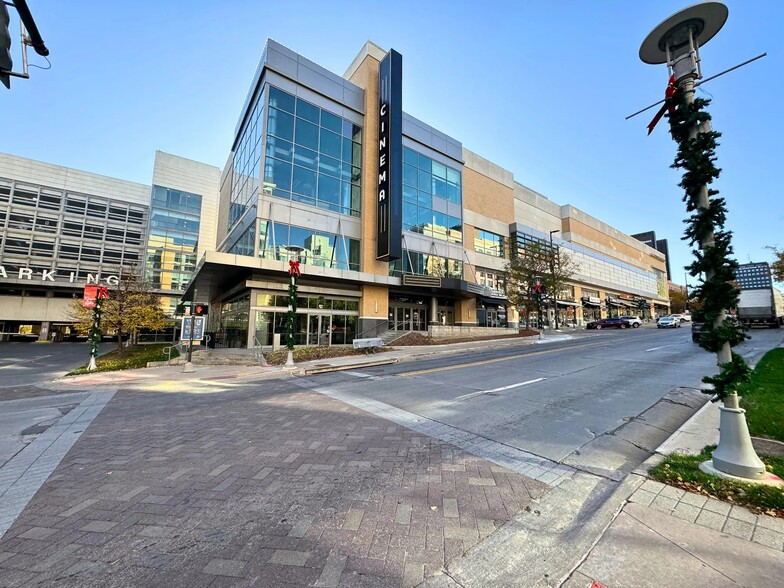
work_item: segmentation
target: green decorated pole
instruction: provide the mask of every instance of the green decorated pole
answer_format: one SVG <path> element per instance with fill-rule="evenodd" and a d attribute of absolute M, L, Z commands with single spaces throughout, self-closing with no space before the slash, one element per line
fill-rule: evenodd
<path fill-rule="evenodd" d="M 704 377 L 702 381 L 712 386 L 706 391 L 725 404 L 720 409 L 720 439 L 711 461 L 700 466 L 708 472 L 748 479 L 762 479 L 766 468 L 754 451 L 745 418 L 745 411 L 739 408 L 737 386 L 749 380 L 750 370 L 742 357 L 730 349 L 747 338 L 741 324 L 726 317 L 727 309 L 736 306 L 740 292 L 734 282 L 737 263 L 732 257 L 731 232 L 724 229 L 727 213 L 726 202 L 711 185 L 719 177 L 721 170 L 715 165 L 719 134 L 710 127 L 711 116 L 704 110 L 710 101 L 695 97 L 696 80 L 702 78 L 699 50 L 721 29 L 728 16 L 728 8 L 720 2 L 703 2 L 680 11 L 659 24 L 645 39 L 640 49 L 640 60 L 653 64 L 666 63 L 670 74 L 664 104 L 647 127 L 649 135 L 665 113 L 669 120 L 671 135 L 679 147 L 672 167 L 684 171 L 679 185 L 685 192 L 683 197 L 689 216 L 683 238 L 692 246 L 695 259 L 686 269 L 698 282 L 691 295 L 702 305 L 695 317 L 705 323 L 699 335 L 699 345 L 717 356 L 718 374 Z"/>
<path fill-rule="evenodd" d="M 295 345 L 296 315 L 297 307 L 297 279 L 300 275 L 300 262 L 297 260 L 290 260 L 289 265 L 290 283 L 288 289 L 288 295 L 289 295 L 286 321 L 287 331 L 286 339 L 287 353 L 287 361 L 285 365 L 286 368 L 292 368 L 295 366 L 293 358 L 293 352 Z M 289 248 L 290 251 L 298 251 L 298 249 Z"/>
<path fill-rule="evenodd" d="M 103 300 L 108 297 L 108 289 L 101 287 L 92 287 L 88 293 L 86 288 L 84 305 L 89 308 L 91 305 L 93 310 L 93 320 L 92 325 L 88 333 L 88 341 L 90 348 L 90 359 L 87 368 L 89 372 L 97 369 L 96 358 L 97 360 L 98 349 L 102 335 L 100 328 L 102 313 Z"/>

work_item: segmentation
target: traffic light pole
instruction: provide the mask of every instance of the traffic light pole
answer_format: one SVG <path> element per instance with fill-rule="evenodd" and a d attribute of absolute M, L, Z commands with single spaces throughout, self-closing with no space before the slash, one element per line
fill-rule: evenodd
<path fill-rule="evenodd" d="M 189 373 L 195 371 L 192 362 L 193 340 L 195 318 L 194 311 L 195 302 L 197 295 L 197 289 L 194 289 L 194 293 L 191 306 L 189 313 L 190 319 L 189 340 L 186 363 L 184 368 L 184 372 Z"/>

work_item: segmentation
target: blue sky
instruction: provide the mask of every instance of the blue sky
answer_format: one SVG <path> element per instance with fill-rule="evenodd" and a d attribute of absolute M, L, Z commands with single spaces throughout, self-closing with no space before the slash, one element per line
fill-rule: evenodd
<path fill-rule="evenodd" d="M 13 79 L 11 92 L 0 86 L 0 151 L 149 184 L 156 148 L 221 167 L 227 159 L 234 126 L 267 36 L 341 75 L 367 40 L 403 53 L 403 110 L 461 141 L 465 147 L 511 171 L 517 180 L 559 204 L 572 204 L 627 234 L 655 229 L 658 238 L 669 239 L 674 282 L 682 283 L 691 255 L 681 237 L 686 215 L 676 171 L 669 169 L 676 150 L 663 121 L 649 138 L 645 129 L 653 111 L 626 122 L 623 117 L 662 98 L 667 79 L 666 67 L 642 64 L 637 55 L 642 40 L 661 20 L 692 3 L 668 0 L 527 0 L 491 2 L 439 1 L 359 2 L 148 0 L 121 2 L 28 0 L 51 54 L 52 70 L 31 69 L 31 80 Z M 766 51 L 768 57 L 704 85 L 716 129 L 722 133 L 717 161 L 723 172 L 715 186 L 727 200 L 736 256 L 740 262 L 770 260 L 769 244 L 784 249 L 784 208 L 779 179 L 784 131 L 782 72 L 784 1 L 726 0 L 730 13 L 726 26 L 701 52 L 706 77 Z M 44 61 L 31 52 L 32 63 Z"/>

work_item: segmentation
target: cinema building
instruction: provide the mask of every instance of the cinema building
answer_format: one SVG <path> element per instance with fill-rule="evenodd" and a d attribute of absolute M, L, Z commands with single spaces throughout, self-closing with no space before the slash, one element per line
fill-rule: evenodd
<path fill-rule="evenodd" d="M 115 257 L 118 249 L 123 260 L 142 256 L 157 288 L 170 296 L 210 303 L 209 329 L 220 347 L 271 346 L 285 330 L 289 260 L 300 260 L 296 344 L 341 345 L 362 337 L 422 330 L 436 336 L 516 332 L 521 320 L 504 295 L 502 274 L 511 255 L 524 255 L 533 242 L 569 254 L 579 267 L 568 287 L 556 297 L 560 323 L 577 327 L 599 316 L 664 312 L 669 307 L 665 255 L 572 206 L 558 204 L 524 186 L 508 171 L 463 147 L 460 141 L 403 112 L 401 101 L 402 56 L 367 43 L 342 77 L 273 41 L 268 40 L 241 112 L 227 161 L 223 170 L 158 153 L 152 184 L 145 186 L 104 178 L 118 186 L 99 188 L 36 176 L 34 180 L 0 160 L 0 265 L 14 269 L 0 278 L 0 323 L 11 313 L 4 311 L 9 297 L 18 306 L 25 294 L 6 290 L 33 288 L 33 282 L 17 273 L 23 263 L 39 276 L 44 265 L 67 283 L 75 268 L 78 282 Z M 43 198 L 50 190 L 61 191 L 60 223 L 70 220 L 67 202 L 70 191 L 88 201 L 106 199 L 101 247 L 95 247 L 88 207 L 80 216 L 85 231 L 63 240 L 84 247 L 91 256 L 67 259 L 57 237 L 49 234 L 50 249 L 19 245 L 19 233 L 15 192 L 19 183 L 38 195 L 39 204 L 21 204 L 39 232 L 37 216 Z M 107 240 L 109 228 L 116 230 L 138 226 L 141 238 L 124 232 L 122 245 Z M 73 285 L 43 286 L 53 310 L 58 296 Z M 108 215 L 114 203 L 122 202 L 128 213 L 123 222 Z M 55 310 L 39 319 L 53 323 Z M 131 223 L 130 211 L 142 216 Z"/>
<path fill-rule="evenodd" d="M 570 205 L 560 206 L 516 181 L 513 174 L 463 147 L 460 141 L 403 112 L 400 100 L 402 57 L 368 42 L 342 77 L 271 40 L 265 48 L 240 115 L 228 160 L 221 174 L 216 250 L 202 256 L 184 296 L 212 302 L 212 328 L 230 345 L 272 345 L 275 333 L 285 333 L 289 259 L 300 260 L 297 344 L 340 344 L 390 331 L 427 331 L 440 336 L 474 331 L 517 329 L 520 320 L 503 293 L 502 274 L 510 255 L 523 254 L 531 242 L 549 243 L 552 230 L 554 247 L 567 249 L 579 266 L 572 285 L 558 296 L 559 315 L 566 324 L 579 325 L 595 317 L 639 312 L 640 300 L 651 313 L 655 305 L 668 306 L 664 255 Z"/>

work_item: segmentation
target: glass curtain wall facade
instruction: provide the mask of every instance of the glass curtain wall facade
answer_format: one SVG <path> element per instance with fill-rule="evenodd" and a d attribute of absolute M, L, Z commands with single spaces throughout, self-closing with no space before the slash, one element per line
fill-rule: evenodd
<path fill-rule="evenodd" d="M 202 196 L 155 185 L 153 189 L 149 237 L 147 244 L 147 278 L 155 289 L 174 291 L 182 291 L 190 279 L 196 264 L 202 200 Z M 169 305 L 176 305 L 176 300 L 172 298 Z"/>
<path fill-rule="evenodd" d="M 295 256 L 302 264 L 346 270 L 359 271 L 360 241 L 335 234 L 318 231 L 311 229 L 263 220 L 259 222 L 259 256 L 266 259 L 274 259 L 280 261 L 286 261 L 293 258 L 294 254 L 290 254 L 286 246 L 296 246 L 303 249 Z"/>
<path fill-rule="evenodd" d="M 477 252 L 503 258 L 505 256 L 504 237 L 488 231 L 478 229 L 474 240 L 475 250 Z"/>
<path fill-rule="evenodd" d="M 233 163 L 233 171 L 231 192 L 228 216 L 228 227 L 229 231 L 245 213 L 256 200 L 259 193 L 259 175 L 265 103 L 265 93 L 261 92 L 254 103 L 241 131 L 237 143 Z"/>
<path fill-rule="evenodd" d="M 403 183 L 403 229 L 437 239 L 454 243 L 462 243 L 462 185 L 461 172 L 436 161 L 409 148 L 404 148 Z"/>
<path fill-rule="evenodd" d="M 330 112 L 272 86 L 268 86 L 269 94 L 269 106 L 264 165 L 264 189 L 276 197 L 308 204 L 319 208 L 357 217 L 361 216 L 361 162 L 362 128 Z"/>

